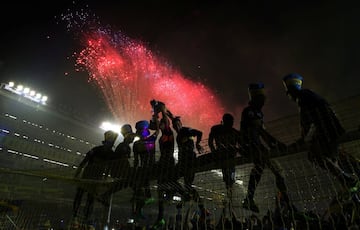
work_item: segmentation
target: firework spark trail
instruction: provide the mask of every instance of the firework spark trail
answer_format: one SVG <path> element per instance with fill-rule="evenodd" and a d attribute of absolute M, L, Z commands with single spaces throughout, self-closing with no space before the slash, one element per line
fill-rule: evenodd
<path fill-rule="evenodd" d="M 224 111 L 219 101 L 211 90 L 202 83 L 193 81 L 186 78 L 178 71 L 174 69 L 167 63 L 163 62 L 141 43 L 129 38 L 122 33 L 110 31 L 111 29 L 102 27 L 96 22 L 97 28 L 92 25 L 88 30 L 84 30 L 87 18 L 83 15 L 85 11 L 81 11 L 81 19 L 84 24 L 72 22 L 72 25 L 76 25 L 81 28 L 84 44 L 84 48 L 76 57 L 76 64 L 79 69 L 85 69 L 89 74 L 89 82 L 94 83 L 101 91 L 110 110 L 120 123 L 127 123 L 134 124 L 139 120 L 149 120 L 151 115 L 150 99 L 162 100 L 174 114 L 182 117 L 183 122 L 185 126 L 190 126 L 201 130 L 207 133 L 211 125 L 218 124 Z M 70 22 L 69 16 L 63 18 Z"/>

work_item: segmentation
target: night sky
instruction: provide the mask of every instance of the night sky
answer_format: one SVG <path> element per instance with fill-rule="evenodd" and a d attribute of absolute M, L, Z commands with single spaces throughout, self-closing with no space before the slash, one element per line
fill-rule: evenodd
<path fill-rule="evenodd" d="M 48 94 L 50 103 L 67 107 L 89 115 L 100 114 L 106 117 L 107 111 L 99 92 L 95 87 L 87 83 L 87 72 L 75 72 L 72 54 L 81 48 L 73 34 L 69 33 L 59 19 L 61 13 L 85 6 L 97 15 L 104 25 L 108 24 L 124 33 L 131 38 L 145 43 L 149 49 L 166 60 L 190 79 L 202 82 L 212 89 L 220 99 L 227 111 L 234 113 L 236 120 L 240 119 L 241 110 L 248 102 L 247 87 L 248 83 L 260 81 L 265 83 L 268 99 L 264 108 L 265 120 L 277 119 L 297 112 L 296 105 L 286 97 L 281 80 L 286 73 L 297 72 L 304 76 L 304 87 L 311 89 L 326 97 L 331 103 L 360 93 L 359 78 L 359 31 L 360 19 L 358 6 L 347 1 L 200 1 L 105 1 L 62 1 L 42 3 L 42 1 L 33 1 L 25 3 L 9 3 L 2 5 L 0 55 L 0 76 L 1 82 L 13 81 L 27 84 Z"/>

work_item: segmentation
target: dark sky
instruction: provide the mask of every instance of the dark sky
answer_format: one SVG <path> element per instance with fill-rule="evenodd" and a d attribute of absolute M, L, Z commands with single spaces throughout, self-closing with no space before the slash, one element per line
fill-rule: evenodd
<path fill-rule="evenodd" d="M 295 104 L 286 97 L 281 80 L 282 76 L 291 72 L 297 72 L 305 76 L 304 87 L 313 89 L 327 98 L 331 103 L 359 93 L 359 62 L 360 24 L 359 7 L 349 1 L 250 1 L 120 1 L 102 0 L 104 1 L 41 1 L 2 3 L 0 55 L 0 78 L 2 83 L 12 80 L 36 87 L 48 94 L 52 103 L 65 105 L 92 115 L 97 109 L 102 100 L 97 90 L 86 83 L 87 73 L 74 71 L 74 61 L 70 57 L 73 52 L 81 48 L 74 38 L 56 18 L 69 8 L 73 9 L 88 4 L 88 8 L 98 15 L 104 25 L 109 24 L 114 28 L 120 30 L 131 38 L 145 42 L 151 50 L 167 60 L 189 78 L 202 81 L 216 92 L 226 107 L 234 111 L 248 104 L 247 85 L 252 82 L 261 81 L 265 83 L 268 97 L 264 110 L 266 120 L 276 119 L 297 112 Z M 240 119 L 240 111 L 236 111 L 235 118 Z"/>

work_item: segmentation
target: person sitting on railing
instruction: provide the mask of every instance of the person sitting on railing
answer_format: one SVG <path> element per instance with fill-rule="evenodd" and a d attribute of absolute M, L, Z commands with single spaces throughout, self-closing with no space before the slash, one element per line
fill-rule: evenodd
<path fill-rule="evenodd" d="M 300 114 L 301 139 L 296 143 L 304 143 L 307 147 L 308 157 L 309 161 L 319 166 L 323 169 L 329 171 L 337 178 L 345 191 L 354 187 L 359 181 L 359 168 L 358 163 L 355 158 L 345 153 L 339 153 L 339 145 L 338 141 L 341 136 L 345 134 L 345 130 L 331 106 L 325 99 L 311 90 L 302 88 L 303 81 L 303 77 L 296 73 L 291 73 L 282 78 L 286 93 L 290 99 L 294 101 L 298 104 Z"/>
<path fill-rule="evenodd" d="M 107 177 L 110 171 L 109 163 L 114 154 L 113 147 L 114 143 L 118 136 L 117 132 L 109 131 L 104 132 L 104 141 L 102 141 L 102 145 L 97 146 L 91 149 L 86 155 L 79 165 L 75 173 L 75 178 L 79 179 L 102 180 Z M 73 217 L 74 221 L 77 221 L 78 214 L 82 199 L 83 195 L 87 192 L 87 197 L 84 214 L 84 222 L 88 222 L 93 211 L 96 194 L 96 184 L 89 182 L 85 183 L 80 180 L 80 184 L 77 189 L 73 203 Z"/>
<path fill-rule="evenodd" d="M 220 124 L 213 125 L 210 130 L 208 141 L 208 145 L 211 151 L 211 153 L 214 157 L 216 162 L 219 164 L 222 171 L 223 180 L 225 183 L 228 199 L 232 202 L 233 185 L 235 182 L 235 158 L 239 152 L 240 147 L 240 135 L 239 131 L 233 128 L 234 120 L 234 116 L 226 112 L 223 116 Z"/>
<path fill-rule="evenodd" d="M 134 192 L 134 198 L 136 202 L 135 213 L 136 217 L 145 218 L 142 212 L 144 205 L 154 202 L 154 198 L 152 196 L 150 188 L 150 180 L 151 172 L 154 168 L 155 164 L 155 146 L 157 137 L 157 133 L 151 133 L 149 127 L 149 122 L 146 120 L 141 120 L 136 123 L 135 127 L 136 129 L 136 133 L 140 140 L 135 141 L 133 145 L 134 161 L 134 166 L 136 170 L 136 174 L 134 178 L 133 186 Z"/>
<path fill-rule="evenodd" d="M 112 194 L 122 189 L 133 185 L 133 179 L 134 181 L 133 174 L 134 170 L 131 168 L 129 160 L 132 151 L 130 145 L 134 141 L 136 134 L 132 130 L 131 124 L 125 124 L 121 127 L 120 131 L 123 137 L 123 141 L 117 145 L 114 154 L 111 158 L 111 162 L 109 162 L 110 170 L 110 176 L 114 179 L 114 183 L 108 190 L 98 197 L 98 200 L 106 206 L 110 206 L 110 199 Z"/>
<path fill-rule="evenodd" d="M 203 150 L 200 144 L 202 137 L 202 131 L 192 128 L 183 126 L 180 117 L 175 117 L 172 121 L 173 128 L 177 133 L 176 141 L 178 148 L 178 160 L 177 167 L 180 175 L 183 175 L 184 178 L 185 190 L 192 198 L 193 200 L 197 200 L 199 197 L 198 193 L 194 187 L 193 189 L 193 182 L 195 178 L 195 172 L 194 168 L 196 165 L 196 153 L 194 150 L 194 145 L 199 152 Z M 195 136 L 196 138 L 195 144 L 194 141 Z"/>

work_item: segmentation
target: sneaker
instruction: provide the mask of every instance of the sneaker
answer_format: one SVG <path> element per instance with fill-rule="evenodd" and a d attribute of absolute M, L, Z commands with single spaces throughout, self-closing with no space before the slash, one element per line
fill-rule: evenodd
<path fill-rule="evenodd" d="M 357 193 L 355 192 L 359 191 L 360 187 L 360 181 L 357 181 L 351 185 L 350 190 L 349 188 L 350 193 Z"/>
<path fill-rule="evenodd" d="M 144 203 L 146 204 L 144 205 L 148 205 L 151 204 L 155 202 L 155 199 L 152 197 L 145 199 Z"/>
<path fill-rule="evenodd" d="M 152 227 L 152 229 L 156 230 L 158 229 L 162 229 L 165 225 L 165 220 L 162 218 L 156 221 L 156 222 Z"/>
<path fill-rule="evenodd" d="M 242 202 L 242 207 L 245 209 L 250 210 L 254 212 L 259 213 L 259 209 L 255 203 L 253 199 L 251 199 L 245 198 Z"/>

